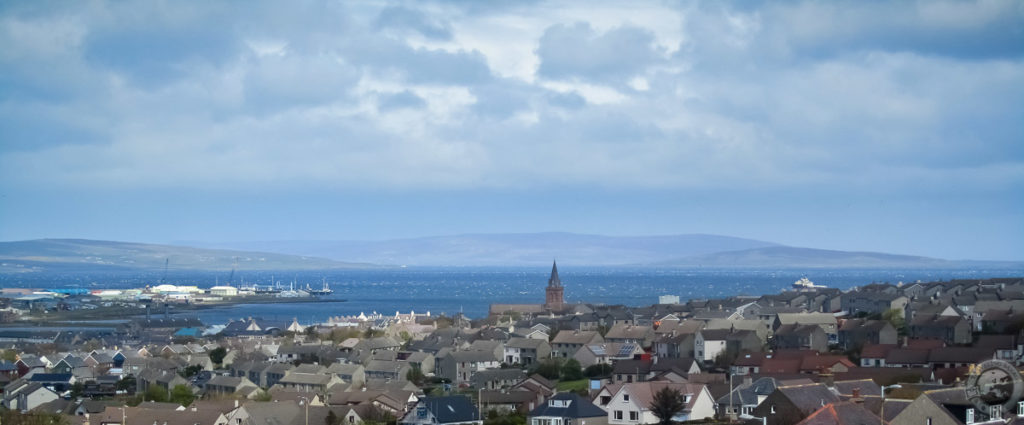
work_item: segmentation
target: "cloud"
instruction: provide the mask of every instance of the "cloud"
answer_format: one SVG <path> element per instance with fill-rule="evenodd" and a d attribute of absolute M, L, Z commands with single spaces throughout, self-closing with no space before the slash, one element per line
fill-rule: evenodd
<path fill-rule="evenodd" d="M 382 111 L 392 111 L 402 109 L 420 109 L 428 106 L 425 100 L 409 90 L 406 90 L 401 92 L 393 94 L 381 96 L 379 103 L 379 109 Z"/>
<path fill-rule="evenodd" d="M 538 74 L 546 78 L 557 79 L 567 79 L 576 78 L 584 80 L 611 81 L 622 81 L 641 73 L 650 66 L 657 63 L 661 57 L 654 44 L 654 37 L 651 32 L 638 27 L 621 27 L 599 34 L 588 23 L 576 23 L 568 26 L 563 24 L 555 25 L 547 29 L 539 41 L 537 54 L 540 59 Z"/>
<path fill-rule="evenodd" d="M 430 39 L 443 40 L 448 40 L 452 37 L 450 25 L 446 22 L 439 20 L 433 19 L 421 11 L 399 6 L 391 6 L 383 9 L 378 16 L 376 22 L 376 28 L 386 30 L 393 30 L 400 34 L 410 31 L 415 32 L 422 36 Z"/>
<path fill-rule="evenodd" d="M 549 3 L 537 8 L 509 3 L 498 7 L 442 2 L 403 5 L 312 2 L 290 7 L 256 3 L 244 11 L 213 3 L 169 7 L 146 2 L 84 3 L 56 11 L 45 7 L 8 7 L 0 12 L 0 66 L 0 181 L 15 186 L 235 188 L 251 185 L 393 188 L 531 188 L 562 184 L 593 187 L 735 189 L 739 188 L 870 187 L 921 190 L 934 187 L 1021 188 L 1024 132 L 1017 116 L 1024 93 L 1024 63 L 1020 50 L 1021 7 L 1009 1 L 905 3 L 697 3 L 671 7 L 647 2 L 625 10 L 614 4 Z"/>

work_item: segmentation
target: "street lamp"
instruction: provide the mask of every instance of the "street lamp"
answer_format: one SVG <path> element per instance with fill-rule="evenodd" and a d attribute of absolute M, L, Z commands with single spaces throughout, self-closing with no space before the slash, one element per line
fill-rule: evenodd
<path fill-rule="evenodd" d="M 299 399 L 304 401 L 305 413 L 305 425 L 309 425 L 308 419 L 308 415 L 309 399 L 305 397 L 299 397 Z"/>
<path fill-rule="evenodd" d="M 887 386 L 881 386 L 881 394 L 880 417 L 880 424 L 884 425 L 885 421 L 884 420 L 884 413 L 885 391 L 888 389 L 898 389 L 903 387 L 899 384 L 895 384 Z"/>

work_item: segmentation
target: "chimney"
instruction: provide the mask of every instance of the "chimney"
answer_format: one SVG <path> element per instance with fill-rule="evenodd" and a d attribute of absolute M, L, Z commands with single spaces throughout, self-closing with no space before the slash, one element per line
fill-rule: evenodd
<path fill-rule="evenodd" d="M 234 400 L 234 406 L 236 409 L 239 405 L 239 402 L 236 398 L 236 400 Z"/>

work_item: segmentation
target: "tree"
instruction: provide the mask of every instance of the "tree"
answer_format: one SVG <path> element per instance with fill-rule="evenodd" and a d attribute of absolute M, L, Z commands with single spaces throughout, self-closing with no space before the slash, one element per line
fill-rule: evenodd
<path fill-rule="evenodd" d="M 575 359 L 569 359 L 560 367 L 560 378 L 564 381 L 571 381 L 583 379 L 583 373 L 579 362 Z"/>
<path fill-rule="evenodd" d="M 190 378 L 198 374 L 204 368 L 200 365 L 190 365 L 182 370 L 181 375 L 186 378 Z"/>
<path fill-rule="evenodd" d="M 560 369 L 559 365 L 557 361 L 553 359 L 550 359 L 543 362 L 538 363 L 531 372 L 531 374 L 535 373 L 540 375 L 547 379 L 558 379 L 560 373 Z"/>
<path fill-rule="evenodd" d="M 128 375 L 121 378 L 115 385 L 115 389 L 119 391 L 124 391 L 130 394 L 135 393 L 137 384 L 135 377 L 132 375 Z"/>
<path fill-rule="evenodd" d="M 655 393 L 649 408 L 654 416 L 658 418 L 660 424 L 666 425 L 671 423 L 673 417 L 685 408 L 684 398 L 679 390 L 668 386 L 666 386 Z"/>
<path fill-rule="evenodd" d="M 17 355 L 18 355 L 17 351 L 13 350 L 3 350 L 2 356 L 2 360 L 4 360 L 13 363 L 17 361 Z"/>
<path fill-rule="evenodd" d="M 69 422 L 68 417 L 60 414 L 34 411 L 23 413 L 16 409 L 12 410 L 4 409 L 0 411 L 0 423 L 16 425 L 67 425 Z"/>
<path fill-rule="evenodd" d="M 886 321 L 890 322 L 900 335 L 906 334 L 906 322 L 903 316 L 903 311 L 899 309 L 889 309 L 882 313 L 881 318 Z"/>
<path fill-rule="evenodd" d="M 418 387 L 422 387 L 426 377 L 418 367 L 413 367 L 407 372 L 406 379 Z"/>
<path fill-rule="evenodd" d="M 170 397 L 170 401 L 179 404 L 183 406 L 187 406 L 191 405 L 195 398 L 195 396 L 192 391 L 188 386 L 182 385 L 176 385 L 171 391 Z"/>
<path fill-rule="evenodd" d="M 584 376 L 588 378 L 600 378 L 607 377 L 611 375 L 613 369 L 611 365 L 604 363 L 599 363 L 587 367 L 584 371 Z"/>
<path fill-rule="evenodd" d="M 268 402 L 272 401 L 273 397 L 272 396 L 268 391 L 264 390 L 260 390 L 256 395 L 254 398 L 254 401 L 261 402 Z"/>
<path fill-rule="evenodd" d="M 157 385 L 150 385 L 146 392 L 144 394 L 144 401 L 164 402 L 168 401 L 168 391 L 165 389 Z"/>
<path fill-rule="evenodd" d="M 223 347 L 219 347 L 214 349 L 209 352 L 209 357 L 214 364 L 221 365 L 227 353 L 226 349 Z"/>
<path fill-rule="evenodd" d="M 329 410 L 327 415 L 325 419 L 325 425 L 338 425 L 342 424 L 342 419 L 335 414 L 333 410 Z"/>
<path fill-rule="evenodd" d="M 82 395 L 82 393 L 84 390 L 84 384 L 80 381 L 76 381 L 71 387 L 71 394 L 70 394 L 72 398 L 76 398 Z"/>

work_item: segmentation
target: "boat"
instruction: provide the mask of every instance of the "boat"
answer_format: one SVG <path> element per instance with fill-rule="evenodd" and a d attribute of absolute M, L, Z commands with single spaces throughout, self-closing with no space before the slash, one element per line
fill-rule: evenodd
<path fill-rule="evenodd" d="M 793 288 L 799 290 L 806 290 L 823 288 L 827 288 L 827 286 L 819 285 L 815 284 L 806 277 L 802 277 L 801 279 L 793 283 Z"/>
<path fill-rule="evenodd" d="M 333 291 L 328 285 L 325 280 L 324 280 L 322 289 L 312 289 L 307 283 L 305 291 L 311 295 L 318 296 L 324 296 L 331 295 Z"/>

